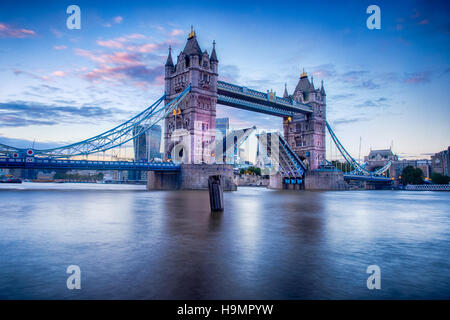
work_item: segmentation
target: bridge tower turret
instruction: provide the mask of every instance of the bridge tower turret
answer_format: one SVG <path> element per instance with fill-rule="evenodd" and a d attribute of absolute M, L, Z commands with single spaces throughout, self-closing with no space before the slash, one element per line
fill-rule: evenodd
<path fill-rule="evenodd" d="M 191 28 L 184 50 L 177 56 L 177 64 L 173 64 L 170 48 L 165 68 L 165 90 L 166 96 L 165 103 L 167 104 L 188 86 L 191 85 L 191 90 L 187 97 L 180 103 L 174 113 L 169 114 L 165 119 L 164 150 L 164 158 L 168 159 L 174 156 L 180 159 L 185 163 L 211 163 L 213 159 L 215 136 L 215 127 L 217 94 L 218 62 L 214 41 L 211 57 L 206 50 L 202 52 L 198 43 L 195 31 Z"/>
<path fill-rule="evenodd" d="M 303 70 L 298 83 L 292 96 L 292 99 L 300 103 L 305 103 L 312 106 L 313 112 L 309 115 L 297 115 L 291 118 L 285 118 L 283 122 L 284 136 L 295 152 L 299 155 L 301 159 L 306 159 L 310 170 L 317 169 L 325 160 L 326 145 L 325 142 L 326 118 L 326 96 L 322 80 L 322 85 L 320 89 L 315 89 L 312 77 L 310 83 L 307 73 Z"/>

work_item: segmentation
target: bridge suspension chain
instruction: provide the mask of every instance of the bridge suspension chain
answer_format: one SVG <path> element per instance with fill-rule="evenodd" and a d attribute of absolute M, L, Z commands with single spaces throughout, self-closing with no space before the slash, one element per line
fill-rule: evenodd
<path fill-rule="evenodd" d="M 341 154 L 344 158 L 346 162 L 352 166 L 355 169 L 348 174 L 368 175 L 372 176 L 377 175 L 381 175 L 389 169 L 392 164 L 391 160 L 384 166 L 374 171 L 370 171 L 366 169 L 367 164 L 360 165 L 348 152 L 339 140 L 332 129 L 328 122 L 326 122 L 326 126 L 334 143 Z"/>
<path fill-rule="evenodd" d="M 45 149 L 37 149 L 33 150 L 33 154 L 39 156 L 48 156 L 56 158 L 67 158 L 77 156 L 85 156 L 107 151 L 114 148 L 120 147 L 126 143 L 145 133 L 175 109 L 182 100 L 186 97 L 190 90 L 190 85 L 166 105 L 161 105 L 165 98 L 165 94 L 157 100 L 150 106 L 141 112 L 125 122 L 107 131 L 88 139 L 61 147 Z M 13 147 L 8 145 L 0 144 L 0 153 L 6 154 L 17 153 L 25 155 L 27 149 Z"/>

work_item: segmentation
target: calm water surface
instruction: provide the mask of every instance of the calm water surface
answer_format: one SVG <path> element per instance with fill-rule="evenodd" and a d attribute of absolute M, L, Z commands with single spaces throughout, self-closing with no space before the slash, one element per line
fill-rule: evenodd
<path fill-rule="evenodd" d="M 225 210 L 223 214 L 210 214 L 208 193 L 200 191 L 148 192 L 141 186 L 81 184 L 47 184 L 25 183 L 21 185 L 0 185 L 0 299 L 282 299 L 369 299 L 450 298 L 450 193 L 393 191 L 314 192 L 276 191 L 259 188 L 241 188 L 236 192 L 225 193 Z M 73 264 L 81 267 L 81 290 L 68 290 L 66 286 L 66 267 Z M 381 290 L 368 290 L 366 268 L 374 263 L 381 268 Z"/>

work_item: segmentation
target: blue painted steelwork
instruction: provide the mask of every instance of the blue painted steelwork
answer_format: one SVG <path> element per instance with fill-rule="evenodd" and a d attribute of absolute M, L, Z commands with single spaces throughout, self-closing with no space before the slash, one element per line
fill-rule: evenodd
<path fill-rule="evenodd" d="M 388 170 L 392 164 L 391 160 L 384 166 L 374 171 L 368 171 L 364 166 L 359 164 L 347 151 L 343 146 L 331 128 L 331 127 L 327 121 L 326 125 L 332 139 L 341 154 L 344 158 L 354 169 L 353 173 L 357 173 L 363 175 L 374 176 L 378 176 L 382 174 Z"/>
<path fill-rule="evenodd" d="M 303 162 L 298 156 L 291 148 L 282 136 L 277 132 L 263 134 L 257 134 L 258 142 L 265 148 L 272 154 L 272 153 L 277 151 L 272 148 L 272 136 L 275 137 L 274 142 L 278 141 L 278 151 L 278 155 L 270 157 L 271 159 L 277 161 L 281 169 L 280 173 L 290 178 L 295 178 L 302 179 L 307 168 Z"/>
<path fill-rule="evenodd" d="M 312 107 L 306 104 L 298 103 L 295 100 L 278 97 L 273 94 L 261 92 L 222 81 L 217 81 L 218 103 L 229 106 L 262 113 L 283 117 L 293 116 L 299 113 L 304 114 L 308 114 L 312 113 Z"/>
<path fill-rule="evenodd" d="M 134 117 L 116 127 L 94 137 L 76 143 L 61 147 L 48 149 L 32 150 L 34 156 L 50 156 L 56 158 L 65 158 L 88 155 L 106 151 L 120 146 L 134 139 L 149 130 L 171 112 L 186 97 L 190 90 L 190 85 L 184 91 L 166 105 L 159 106 L 166 96 L 164 95 L 149 107 Z M 0 153 L 5 154 L 17 153 L 22 156 L 26 155 L 28 149 L 22 149 L 0 144 Z"/>
<path fill-rule="evenodd" d="M 72 160 L 68 160 L 49 158 L 28 157 L 22 158 L 2 158 L 0 160 L 0 168 L 21 169 L 29 169 L 52 170 L 60 169 L 69 170 L 128 170 L 151 171 L 179 171 L 181 166 L 170 162 L 145 162 L 111 161 Z"/>
<path fill-rule="evenodd" d="M 298 173 L 300 177 L 303 177 L 304 173 L 307 169 L 304 163 L 303 162 L 296 153 L 295 153 L 287 142 L 282 135 L 278 134 L 280 144 L 287 155 L 294 166 L 296 170 L 296 173 Z"/>

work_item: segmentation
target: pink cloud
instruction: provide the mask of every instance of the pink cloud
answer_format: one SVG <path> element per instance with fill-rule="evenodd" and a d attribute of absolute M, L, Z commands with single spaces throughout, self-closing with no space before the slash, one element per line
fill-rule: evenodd
<path fill-rule="evenodd" d="M 58 70 L 50 74 L 50 76 L 59 77 L 63 77 L 67 75 L 67 72 L 62 71 Z"/>
<path fill-rule="evenodd" d="M 123 44 L 119 41 L 115 40 L 107 40 L 105 41 L 99 40 L 98 39 L 97 44 L 104 47 L 113 48 L 123 48 Z"/>
<path fill-rule="evenodd" d="M 119 16 L 117 16 L 113 18 L 114 23 L 119 24 L 123 21 L 123 17 Z"/>
<path fill-rule="evenodd" d="M 67 49 L 67 46 L 63 45 L 56 45 L 52 47 L 56 50 L 63 50 Z"/>
<path fill-rule="evenodd" d="M 139 34 L 131 34 L 127 36 L 130 39 L 145 39 L 146 37 L 145 35 Z"/>
<path fill-rule="evenodd" d="M 34 36 L 36 35 L 35 31 L 27 29 L 21 28 L 14 28 L 11 26 L 4 23 L 0 23 L 0 38 L 24 38 L 30 36 Z"/>
<path fill-rule="evenodd" d="M 424 25 L 429 24 L 429 20 L 428 19 L 424 19 L 422 20 L 417 24 L 421 25 Z"/>
<path fill-rule="evenodd" d="M 410 73 L 405 75 L 405 77 L 404 82 L 408 84 L 414 84 L 425 83 L 430 81 L 430 73 L 428 72 L 416 72 L 414 73 Z"/>
<path fill-rule="evenodd" d="M 171 31 L 169 35 L 172 36 L 177 36 L 183 34 L 183 31 L 179 29 L 175 29 Z"/>

